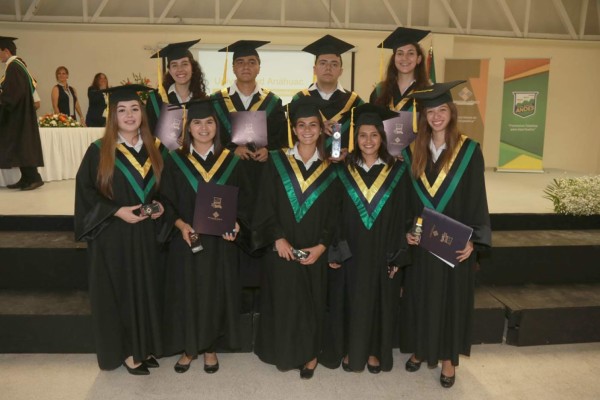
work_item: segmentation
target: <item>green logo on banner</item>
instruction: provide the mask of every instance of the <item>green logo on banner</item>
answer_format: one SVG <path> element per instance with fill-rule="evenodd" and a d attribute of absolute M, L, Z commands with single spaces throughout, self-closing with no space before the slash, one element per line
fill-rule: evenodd
<path fill-rule="evenodd" d="M 517 92 L 513 92 L 513 114 L 517 116 L 522 118 L 526 118 L 531 116 L 535 114 L 536 110 L 536 102 L 539 92 L 535 91 L 521 91 Z"/>

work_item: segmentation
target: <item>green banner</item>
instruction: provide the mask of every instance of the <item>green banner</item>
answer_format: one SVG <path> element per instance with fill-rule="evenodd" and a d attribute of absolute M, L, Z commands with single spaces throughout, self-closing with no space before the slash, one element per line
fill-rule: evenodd
<path fill-rule="evenodd" d="M 505 59 L 504 86 L 498 170 L 511 171 L 542 172 L 543 150 L 546 118 L 550 59 Z"/>

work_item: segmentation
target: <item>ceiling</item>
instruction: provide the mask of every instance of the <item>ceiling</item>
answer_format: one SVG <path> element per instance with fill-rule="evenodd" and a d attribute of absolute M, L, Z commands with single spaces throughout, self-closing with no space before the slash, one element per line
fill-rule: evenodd
<path fill-rule="evenodd" d="M 100 24 L 130 24 L 189 25 L 306 27 L 339 29 L 390 30 L 398 26 L 424 28 L 440 33 L 528 38 L 547 38 L 573 40 L 600 40 L 600 0 L 128 0 L 0 0 L 0 21 L 29 23 L 34 22 Z"/>

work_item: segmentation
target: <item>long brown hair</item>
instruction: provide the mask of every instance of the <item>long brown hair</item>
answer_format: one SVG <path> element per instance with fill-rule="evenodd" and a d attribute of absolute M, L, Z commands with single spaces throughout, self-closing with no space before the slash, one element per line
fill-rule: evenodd
<path fill-rule="evenodd" d="M 110 199 L 113 199 L 113 193 L 112 186 L 115 163 L 115 153 L 117 145 L 118 131 L 117 109 L 118 103 L 113 103 L 109 105 L 109 118 L 105 130 L 105 134 L 101 140 L 100 157 L 96 183 L 97 187 L 101 194 Z M 156 186 L 159 187 L 162 169 L 163 169 L 163 160 L 158 150 L 155 146 L 155 139 L 150 130 L 144 105 L 138 100 L 142 115 L 141 124 L 139 128 L 142 140 L 150 158 L 153 171 L 156 181 Z"/>
<path fill-rule="evenodd" d="M 322 160 L 327 160 L 327 156 L 325 152 L 324 137 L 324 133 L 325 127 L 323 119 L 321 116 L 321 112 L 317 115 L 312 115 L 318 119 L 320 128 L 320 133 L 318 139 L 316 143 L 316 148 L 321 159 Z M 300 118 L 306 118 L 304 117 L 300 117 L 292 120 L 293 128 L 295 129 L 297 123 Z M 293 143 L 299 141 L 294 130 L 294 134 L 292 138 Z"/>
<path fill-rule="evenodd" d="M 192 119 L 187 120 L 182 132 L 184 132 L 184 138 L 181 147 L 177 151 L 181 156 L 186 157 L 190 150 L 190 147 L 193 142 L 192 136 L 190 131 L 190 127 Z M 209 116 L 212 117 L 215 122 L 216 133 L 213 139 L 214 151 L 214 156 L 217 158 L 222 154 L 223 148 L 220 138 L 220 125 L 216 113 L 214 113 Z"/>
<path fill-rule="evenodd" d="M 395 65 L 395 60 L 396 48 L 389 59 L 385 78 L 381 83 L 381 91 L 379 95 L 375 100 L 375 104 L 387 108 L 393 97 L 393 94 L 398 85 L 397 81 L 398 75 L 398 71 Z M 417 55 L 421 57 L 421 62 L 416 65 L 414 72 L 414 77 L 416 81 L 415 85 L 415 89 L 422 89 L 429 85 L 429 81 L 425 67 L 426 61 L 424 53 L 421 47 L 418 43 L 409 43 L 415 48 Z"/>
<path fill-rule="evenodd" d="M 194 58 L 191 52 L 187 51 L 185 57 L 189 58 L 192 68 L 192 76 L 189 85 L 189 89 L 192 94 L 193 99 L 203 98 L 207 97 L 205 81 L 205 76 L 198 62 Z M 169 65 L 167 65 L 167 70 L 164 76 L 163 81 L 163 87 L 167 92 L 170 86 L 175 82 L 168 70 Z"/>
<path fill-rule="evenodd" d="M 432 163 L 429 147 L 432 135 L 432 130 L 427 121 L 427 108 L 422 108 L 420 112 L 417 137 L 414 142 L 414 146 L 413 157 L 411 167 L 412 175 L 416 178 L 420 177 L 424 172 L 428 163 Z M 439 172 L 442 168 L 447 170 L 451 159 L 460 140 L 460 134 L 457 127 L 457 110 L 456 106 L 452 101 L 447 103 L 451 113 L 450 120 L 446 128 L 445 137 L 446 149 L 442 154 L 437 164 Z"/>
<path fill-rule="evenodd" d="M 374 125 L 380 136 L 381 140 L 380 146 L 378 150 L 378 156 L 386 165 L 386 169 L 388 169 L 393 165 L 395 158 L 388 153 L 387 146 L 387 137 L 383 125 Z M 362 157 L 362 153 L 358 145 L 358 138 L 360 131 L 360 127 L 364 125 L 359 125 L 361 126 L 355 127 L 356 133 L 354 136 L 354 150 L 346 157 L 345 161 L 348 166 L 355 170 L 357 169 L 359 160 L 365 162 L 364 158 Z"/>

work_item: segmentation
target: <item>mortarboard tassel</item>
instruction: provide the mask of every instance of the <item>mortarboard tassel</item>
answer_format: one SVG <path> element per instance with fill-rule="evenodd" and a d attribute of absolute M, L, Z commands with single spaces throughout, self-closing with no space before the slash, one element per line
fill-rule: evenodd
<path fill-rule="evenodd" d="M 418 126 L 417 125 L 417 110 L 416 99 L 413 98 L 413 108 L 412 112 L 413 116 L 412 120 L 413 124 L 413 131 L 416 135 Z"/>
<path fill-rule="evenodd" d="M 162 59 L 160 56 L 160 49 L 157 53 L 157 89 L 159 94 L 161 98 L 164 103 L 168 103 L 169 102 L 167 93 L 166 92 L 163 86 L 163 82 L 162 63 Z"/>
<path fill-rule="evenodd" d="M 287 119 L 288 138 L 288 142 L 289 148 L 292 148 L 294 146 L 293 141 L 291 129 L 291 118 L 289 108 L 289 104 L 286 105 Z"/>
<path fill-rule="evenodd" d="M 350 153 L 353 151 L 354 147 L 354 109 L 357 107 L 352 107 L 351 112 L 351 118 L 349 132 L 349 139 L 348 152 Z"/>
<path fill-rule="evenodd" d="M 382 40 L 380 47 L 380 57 L 379 76 L 379 81 L 382 82 L 383 82 L 384 78 L 383 63 L 384 65 L 384 51 L 383 42 Z"/>
<path fill-rule="evenodd" d="M 225 86 L 227 82 L 227 78 L 228 60 L 228 47 L 230 46 L 227 46 L 226 49 L 226 54 L 223 73 L 221 84 L 222 87 L 226 87 Z"/>
<path fill-rule="evenodd" d="M 183 110 L 182 121 L 182 125 L 181 144 L 183 145 L 184 140 L 186 133 L 187 115 L 187 111 L 185 103 L 184 105 L 182 105 Z"/>

